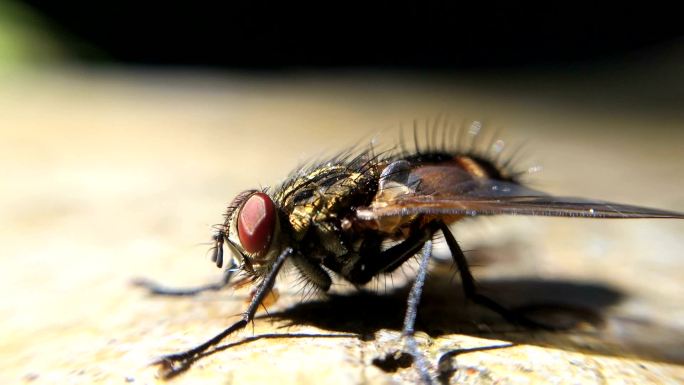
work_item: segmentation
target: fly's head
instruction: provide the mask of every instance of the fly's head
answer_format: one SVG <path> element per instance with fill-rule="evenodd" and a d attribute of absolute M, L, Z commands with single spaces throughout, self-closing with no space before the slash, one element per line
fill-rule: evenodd
<path fill-rule="evenodd" d="M 257 190 L 248 190 L 237 195 L 226 211 L 224 225 L 217 226 L 217 230 L 214 236 L 214 253 L 212 258 L 219 268 L 223 266 L 223 248 L 224 242 L 231 251 L 235 263 L 228 265 L 238 265 L 244 271 L 253 275 L 259 275 L 272 264 L 283 248 L 278 208 L 269 195 Z"/>

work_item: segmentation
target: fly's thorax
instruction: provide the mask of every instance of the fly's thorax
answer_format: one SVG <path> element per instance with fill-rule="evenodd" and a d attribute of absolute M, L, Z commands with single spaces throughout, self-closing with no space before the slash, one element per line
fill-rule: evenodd
<path fill-rule="evenodd" d="M 303 239 L 310 227 L 311 222 L 318 208 L 317 202 L 308 202 L 308 203 L 296 205 L 288 216 L 288 221 L 293 230 L 294 238 L 299 241 Z"/>
<path fill-rule="evenodd" d="M 376 189 L 372 181 L 374 176 L 369 172 L 363 173 L 331 166 L 326 166 L 321 170 L 317 170 L 311 174 L 290 182 L 291 186 L 282 203 L 288 216 L 288 221 L 293 233 L 293 237 L 297 240 L 303 240 L 312 229 L 331 228 L 329 224 L 335 224 L 336 229 L 339 230 L 339 222 L 360 200 L 364 203 L 370 202 Z M 320 176 L 320 181 L 311 182 L 311 175 L 316 175 Z M 368 185 L 373 185 L 372 189 L 368 190 Z M 326 172 L 330 173 L 322 178 Z"/>

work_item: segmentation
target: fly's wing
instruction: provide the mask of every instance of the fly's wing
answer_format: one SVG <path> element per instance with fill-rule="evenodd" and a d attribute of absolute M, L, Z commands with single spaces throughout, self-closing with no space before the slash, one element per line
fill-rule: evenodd
<path fill-rule="evenodd" d="M 359 220 L 372 220 L 387 217 L 396 217 L 418 215 L 497 215 L 501 214 L 519 215 L 602 218 L 677 218 L 684 219 L 684 214 L 675 212 L 629 205 L 570 197 L 557 197 L 510 182 L 474 178 L 456 165 L 420 166 L 410 173 L 406 183 L 414 187 L 404 190 L 403 194 L 396 194 L 389 200 L 383 199 L 381 193 L 370 206 L 356 210 Z"/>

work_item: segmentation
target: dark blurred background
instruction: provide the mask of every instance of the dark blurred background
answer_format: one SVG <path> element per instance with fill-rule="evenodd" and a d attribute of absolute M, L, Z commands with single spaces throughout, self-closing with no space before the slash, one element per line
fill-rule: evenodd
<path fill-rule="evenodd" d="M 506 2 L 341 2 L 319 4 L 292 2 L 231 2 L 216 4 L 207 2 L 174 4 L 168 2 L 86 1 L 33 1 L 22 2 L 26 9 L 42 19 L 50 32 L 58 34 L 70 56 L 84 61 L 239 68 L 280 69 L 298 67 L 354 67 L 467 69 L 541 66 L 563 67 L 570 64 L 606 60 L 656 45 L 671 43 L 682 36 L 681 13 L 653 3 L 583 4 L 568 2 L 555 6 Z"/>
<path fill-rule="evenodd" d="M 515 4 L 508 2 L 341 2 L 321 4 L 286 2 L 185 3 L 181 4 L 120 1 L 0 1 L 0 68 L 63 65 L 92 69 L 118 67 L 141 69 L 227 72 L 258 76 L 317 74 L 333 79 L 350 74 L 396 76 L 400 83 L 410 79 L 464 85 L 514 99 L 528 94 L 535 100 L 555 100 L 560 105 L 576 105 L 592 109 L 665 115 L 682 118 L 684 94 L 684 28 L 679 10 L 652 2 L 605 4 L 564 3 L 559 5 Z"/>

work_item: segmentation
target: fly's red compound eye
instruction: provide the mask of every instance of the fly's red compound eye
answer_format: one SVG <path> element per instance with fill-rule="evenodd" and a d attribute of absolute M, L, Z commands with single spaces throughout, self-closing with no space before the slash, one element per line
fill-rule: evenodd
<path fill-rule="evenodd" d="M 257 253 L 266 249 L 269 245 L 273 235 L 276 218 L 275 205 L 269 196 L 261 192 L 257 192 L 250 196 L 243 205 L 240 211 L 237 222 L 238 232 L 238 236 L 243 249 L 249 253 Z"/>

